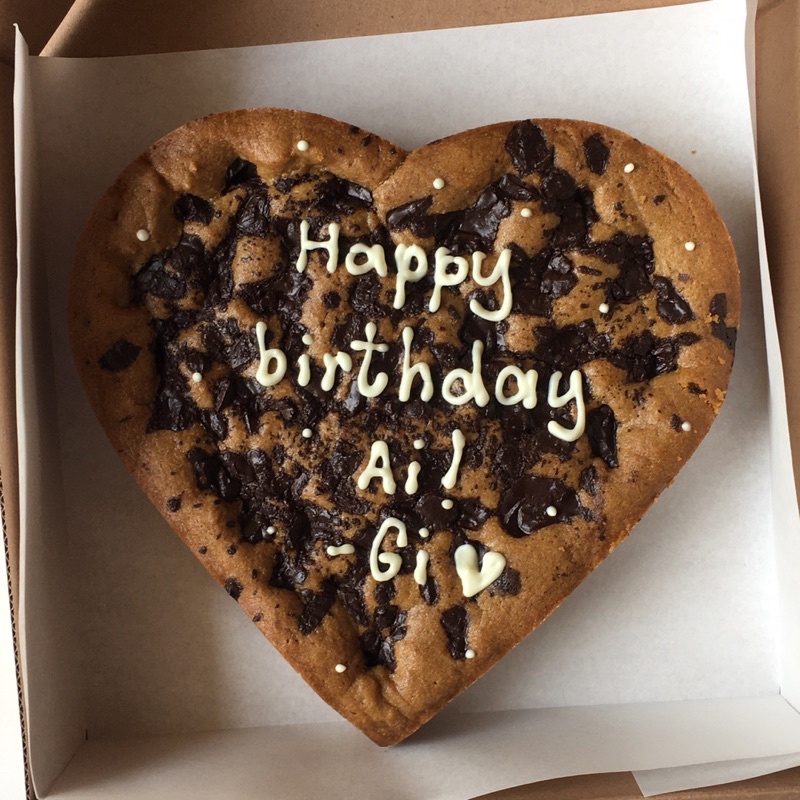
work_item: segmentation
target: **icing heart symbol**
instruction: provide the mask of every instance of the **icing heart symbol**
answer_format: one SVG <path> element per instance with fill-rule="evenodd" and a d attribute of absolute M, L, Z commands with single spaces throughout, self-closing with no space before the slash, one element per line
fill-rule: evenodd
<path fill-rule="evenodd" d="M 736 258 L 723 222 L 697 182 L 673 161 L 624 133 L 591 122 L 522 119 L 459 133 L 411 152 L 353 125 L 306 113 L 263 108 L 215 115 L 185 125 L 159 141 L 124 170 L 90 215 L 78 245 L 70 292 L 70 332 L 77 367 L 96 416 L 135 480 L 196 557 L 318 694 L 380 745 L 393 744 L 410 735 L 535 629 L 620 543 L 698 446 L 723 402 L 733 358 L 740 303 Z"/>
<path fill-rule="evenodd" d="M 489 552 L 484 555 L 480 570 L 478 564 L 478 554 L 474 546 L 470 544 L 463 544 L 458 547 L 454 553 L 455 567 L 462 584 L 464 596 L 470 598 L 487 588 L 501 576 L 506 566 L 506 559 L 499 553 Z"/>

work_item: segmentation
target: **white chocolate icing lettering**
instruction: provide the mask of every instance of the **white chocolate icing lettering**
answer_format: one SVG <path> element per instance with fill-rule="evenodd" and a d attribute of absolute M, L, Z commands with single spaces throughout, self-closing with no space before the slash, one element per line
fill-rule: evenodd
<path fill-rule="evenodd" d="M 362 243 L 356 243 L 349 250 L 345 259 L 345 267 L 350 274 L 356 276 L 365 274 L 373 269 L 380 277 L 386 277 L 388 273 L 387 263 L 386 265 L 384 250 L 382 246 L 378 244 L 370 246 Z M 360 255 L 365 255 L 366 259 L 360 263 L 355 259 Z"/>
<path fill-rule="evenodd" d="M 482 341 L 476 340 L 473 344 L 472 352 L 473 366 L 471 373 L 463 368 L 457 368 L 451 371 L 445 376 L 442 386 L 442 397 L 452 405 L 463 405 L 472 400 L 480 407 L 484 407 L 489 403 L 490 397 L 485 387 L 481 372 L 481 358 L 484 348 Z M 453 385 L 459 380 L 463 383 L 463 392 L 457 395 L 452 392 Z"/>
<path fill-rule="evenodd" d="M 429 561 L 429 554 L 424 550 L 418 550 L 416 556 L 416 562 L 415 569 L 413 574 L 415 581 L 418 585 L 423 586 L 427 583 L 427 568 Z"/>
<path fill-rule="evenodd" d="M 283 380 L 287 367 L 287 360 L 285 355 L 281 350 L 274 348 L 267 349 L 265 343 L 265 337 L 267 329 L 266 323 L 259 321 L 256 325 L 256 335 L 259 351 L 259 364 L 255 378 L 262 385 L 266 387 L 272 386 Z M 274 362 L 275 366 L 274 370 L 270 371 L 270 365 Z"/>
<path fill-rule="evenodd" d="M 308 251 L 316 249 L 325 249 L 328 253 L 327 270 L 330 274 L 335 272 L 338 262 L 338 240 L 340 228 L 339 223 L 331 222 L 328 226 L 330 237 L 327 241 L 316 241 L 308 239 L 310 225 L 307 220 L 301 220 L 300 225 L 300 251 L 296 263 L 297 272 L 304 272 L 307 266 L 308 258 Z"/>
<path fill-rule="evenodd" d="M 326 549 L 326 551 L 329 556 L 348 555 L 355 553 L 355 546 L 349 543 L 345 543 L 345 544 L 338 546 L 329 545 Z"/>
<path fill-rule="evenodd" d="M 570 375 L 568 391 L 562 395 L 558 395 L 558 388 L 562 375 L 560 371 L 554 372 L 551 376 L 548 388 L 548 404 L 553 408 L 560 408 L 564 406 L 571 400 L 575 401 L 576 406 L 575 427 L 570 430 L 554 420 L 549 421 L 547 429 L 555 437 L 568 442 L 576 441 L 583 433 L 585 429 L 586 415 L 583 394 L 583 385 L 582 376 L 579 370 L 573 370 Z"/>
<path fill-rule="evenodd" d="M 299 385 L 304 387 L 308 385 L 311 379 L 310 358 L 309 354 L 303 354 L 298 357 L 298 374 L 297 381 Z"/>
<path fill-rule="evenodd" d="M 394 517 L 388 517 L 382 524 L 376 536 L 373 541 L 370 553 L 370 570 L 373 578 L 379 582 L 385 582 L 395 577 L 399 572 L 402 566 L 402 558 L 399 554 L 380 552 L 380 548 L 389 530 L 393 528 L 397 530 L 396 543 L 398 547 L 407 547 L 407 530 L 405 524 L 400 520 Z M 380 564 L 386 565 L 387 569 L 382 571 Z"/>
<path fill-rule="evenodd" d="M 434 274 L 434 286 L 429 305 L 429 311 L 434 312 L 439 310 L 441 303 L 441 289 L 446 286 L 455 286 L 463 282 L 469 273 L 469 263 L 466 258 L 459 256 L 453 256 L 448 248 L 440 247 L 435 251 Z M 454 264 L 456 268 L 454 272 L 448 271 Z"/>
<path fill-rule="evenodd" d="M 441 483 L 444 487 L 450 489 L 454 488 L 456 484 L 464 447 L 465 443 L 465 438 L 460 429 L 455 429 L 452 434 L 453 456 L 451 464 L 447 472 L 443 477 Z"/>
<path fill-rule="evenodd" d="M 396 490 L 396 482 L 392 473 L 390 456 L 388 446 L 386 442 L 379 440 L 372 443 L 369 462 L 367 466 L 358 478 L 357 483 L 359 489 L 366 490 L 373 478 L 380 478 L 383 484 L 384 491 L 388 494 L 394 494 Z"/>
<path fill-rule="evenodd" d="M 526 409 L 533 409 L 537 403 L 538 372 L 533 369 L 524 372 L 517 366 L 510 365 L 503 368 L 498 374 L 495 386 L 495 397 L 500 404 L 508 406 L 521 402 Z M 511 395 L 505 395 L 505 388 L 507 381 L 512 378 L 516 381 L 517 387 L 516 391 Z"/>
<path fill-rule="evenodd" d="M 374 344 L 374 340 L 377 330 L 375 322 L 368 322 L 365 327 L 366 341 L 352 340 L 350 347 L 355 351 L 364 351 L 364 355 L 357 378 L 357 389 L 363 397 L 375 397 L 381 394 L 388 384 L 388 375 L 384 372 L 379 372 L 376 376 L 374 382 L 370 383 L 368 376 L 373 352 L 387 352 L 389 348 L 387 344 L 383 343 Z"/>
<path fill-rule="evenodd" d="M 485 255 L 479 252 L 473 253 L 472 278 L 477 284 L 483 287 L 493 286 L 500 279 L 503 291 L 503 301 L 499 308 L 493 311 L 487 310 L 478 300 L 473 298 L 470 302 L 470 310 L 478 316 L 489 321 L 501 321 L 509 316 L 512 305 L 512 295 L 509 272 L 511 257 L 511 250 L 506 248 L 501 253 L 490 274 L 486 278 L 482 274 L 482 263 Z"/>
<path fill-rule="evenodd" d="M 404 347 L 404 351 L 401 381 L 398 393 L 399 400 L 405 403 L 409 400 L 414 379 L 418 374 L 422 381 L 420 397 L 424 402 L 430 401 L 434 393 L 434 386 L 430 368 L 428 364 L 421 361 L 411 365 L 411 346 L 414 335 L 413 329 L 408 326 L 402 329 L 402 336 Z"/>
<path fill-rule="evenodd" d="M 415 494 L 418 490 L 418 478 L 421 467 L 420 463 L 414 460 L 409 463 L 408 468 L 408 473 L 404 489 L 407 494 Z"/>
<path fill-rule="evenodd" d="M 324 392 L 332 390 L 335 383 L 336 373 L 337 366 L 344 372 L 349 373 L 352 369 L 352 360 L 348 353 L 341 352 L 335 354 L 325 353 L 323 357 L 325 368 L 325 372 L 321 381 L 320 385 Z"/>
<path fill-rule="evenodd" d="M 395 258 L 397 269 L 396 287 L 393 308 L 398 309 L 403 307 L 406 299 L 405 286 L 408 282 L 415 283 L 422 279 L 428 272 L 428 264 L 426 252 L 418 245 L 408 246 L 400 243 L 395 249 Z M 415 269 L 411 269 L 412 261 L 416 263 Z"/>
<path fill-rule="evenodd" d="M 490 550 L 484 554 L 481 567 L 478 567 L 478 555 L 474 546 L 470 544 L 462 544 L 455 551 L 455 559 L 456 571 L 462 583 L 462 590 L 465 597 L 472 597 L 489 586 L 500 577 L 506 565 L 506 558 L 501 554 Z"/>

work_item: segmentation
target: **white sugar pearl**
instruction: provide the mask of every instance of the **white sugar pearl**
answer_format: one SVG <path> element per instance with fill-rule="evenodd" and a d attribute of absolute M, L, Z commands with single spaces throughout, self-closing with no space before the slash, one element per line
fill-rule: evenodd
<path fill-rule="evenodd" d="M 426 444 L 425 440 L 423 439 L 418 439 L 414 441 L 413 445 L 415 449 L 420 450 L 425 448 Z"/>
<path fill-rule="evenodd" d="M 276 533 L 276 528 L 273 526 L 271 525 L 267 527 L 267 532 L 268 534 L 272 534 Z"/>
<path fill-rule="evenodd" d="M 304 140 L 299 140 L 301 141 L 298 141 L 296 146 L 299 151 L 304 152 L 308 150 L 309 148 L 309 144 L 308 142 Z"/>
<path fill-rule="evenodd" d="M 628 163 L 624 166 L 623 171 L 626 173 L 630 173 L 634 171 L 635 167 L 636 166 L 632 163 Z"/>
<path fill-rule="evenodd" d="M 520 215 L 525 218 L 529 218 L 531 217 L 533 212 L 530 208 L 522 208 L 520 212 Z"/>
<path fill-rule="evenodd" d="M 340 674 L 345 672 L 347 668 L 346 665 L 339 663 L 340 664 L 336 664 L 334 668 L 336 672 Z"/>
<path fill-rule="evenodd" d="M 430 533 L 429 529 L 428 529 L 424 527 L 419 529 L 419 534 L 421 538 L 428 538 L 430 534 Z"/>
<path fill-rule="evenodd" d="M 557 508 L 551 505 L 546 508 L 546 514 L 551 517 L 555 517 L 558 513 Z"/>
<path fill-rule="evenodd" d="M 136 233 L 137 239 L 141 242 L 145 242 L 149 240 L 150 236 L 150 232 L 145 229 L 139 229 Z"/>
<path fill-rule="evenodd" d="M 475 658 L 476 654 L 475 650 L 471 648 L 470 648 L 465 651 L 465 658 L 470 659 L 471 659 Z"/>
<path fill-rule="evenodd" d="M 198 383 L 202 381 L 203 377 L 201 373 L 199 372 L 194 372 L 191 377 L 193 382 Z"/>
<path fill-rule="evenodd" d="M 598 311 L 602 314 L 606 314 L 609 312 L 610 308 L 608 304 L 606 303 L 601 303 L 598 308 Z"/>
<path fill-rule="evenodd" d="M 312 437 L 313 435 L 313 431 L 309 428 L 304 428 L 302 432 L 302 436 L 307 439 Z"/>
<path fill-rule="evenodd" d="M 312 336 L 309 334 L 305 334 L 302 336 L 302 340 L 303 344 L 308 345 L 312 344 L 313 340 Z"/>
<path fill-rule="evenodd" d="M 696 246 L 695 243 L 691 241 L 687 241 L 684 246 L 686 250 L 690 252 L 694 250 Z"/>
<path fill-rule="evenodd" d="M 441 503 L 442 508 L 447 510 L 452 509 L 454 504 L 452 500 L 450 499 L 444 499 Z"/>
<path fill-rule="evenodd" d="M 445 182 L 442 178 L 438 177 L 434 179 L 433 183 L 433 187 L 438 190 L 444 188 L 445 184 Z"/>
<path fill-rule="evenodd" d="M 690 432 L 692 429 L 692 424 L 687 421 L 686 421 L 681 424 L 681 429 L 685 432 Z"/>

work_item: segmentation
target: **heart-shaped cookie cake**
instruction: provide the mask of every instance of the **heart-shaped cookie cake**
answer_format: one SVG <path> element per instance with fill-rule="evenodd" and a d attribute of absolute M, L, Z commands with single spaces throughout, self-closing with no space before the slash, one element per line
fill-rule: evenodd
<path fill-rule="evenodd" d="M 271 642 L 325 700 L 380 745 L 398 742 L 413 732 L 538 626 L 621 541 L 694 451 L 721 407 L 731 369 L 740 307 L 737 265 L 727 230 L 703 190 L 680 166 L 630 136 L 597 124 L 565 120 L 523 120 L 463 132 L 410 153 L 360 128 L 308 113 L 264 108 L 221 114 L 193 122 L 164 137 L 126 169 L 93 211 L 79 243 L 71 290 L 70 326 L 76 361 L 95 412 L 127 467 L 176 532 Z"/>

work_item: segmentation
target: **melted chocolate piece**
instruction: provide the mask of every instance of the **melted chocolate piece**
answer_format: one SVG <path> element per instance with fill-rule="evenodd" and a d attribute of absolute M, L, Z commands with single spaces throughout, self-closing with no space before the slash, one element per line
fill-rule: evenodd
<path fill-rule="evenodd" d="M 610 360 L 617 366 L 627 371 L 629 382 L 641 382 L 649 380 L 659 375 L 674 371 L 678 368 L 678 360 L 682 346 L 689 346 L 700 340 L 695 333 L 685 333 L 672 337 L 661 338 L 654 336 L 649 330 L 629 337 L 623 342 L 623 348 L 611 354 Z"/>
<path fill-rule="evenodd" d="M 448 649 L 452 658 L 456 660 L 464 660 L 468 648 L 466 639 L 469 619 L 467 610 L 462 605 L 455 605 L 442 613 L 441 620 L 448 642 Z"/>
<path fill-rule="evenodd" d="M 99 362 L 100 367 L 108 371 L 115 372 L 120 372 L 130 367 L 135 361 L 141 351 L 140 347 L 124 339 L 119 339 L 100 357 Z"/>
<path fill-rule="evenodd" d="M 604 175 L 607 169 L 610 152 L 600 133 L 596 133 L 587 138 L 583 144 L 583 150 L 587 165 L 592 172 L 598 175 Z"/>
<path fill-rule="evenodd" d="M 237 578 L 228 578 L 224 584 L 224 589 L 232 598 L 238 602 L 238 600 L 244 587 Z"/>
<path fill-rule="evenodd" d="M 555 158 L 554 149 L 548 142 L 541 128 L 528 120 L 517 123 L 506 138 L 505 147 L 511 158 L 514 168 L 522 178 L 534 172 L 543 173 L 552 168 Z"/>
<path fill-rule="evenodd" d="M 420 232 L 424 223 L 426 213 L 433 204 L 433 196 L 427 196 L 409 202 L 405 204 L 390 210 L 387 214 L 386 218 L 388 227 L 392 230 L 410 230 L 417 235 L 421 235 Z"/>
<path fill-rule="evenodd" d="M 737 336 L 737 328 L 726 324 L 727 310 L 727 296 L 723 293 L 719 293 L 712 298 L 709 309 L 709 313 L 713 318 L 710 326 L 712 335 L 724 342 L 731 352 L 735 351 Z"/>
<path fill-rule="evenodd" d="M 180 497 L 172 497 L 167 500 L 166 505 L 168 511 L 173 512 L 177 512 L 181 507 L 181 502 L 182 502 Z"/>
<path fill-rule="evenodd" d="M 214 214 L 214 209 L 212 204 L 207 200 L 196 195 L 185 193 L 180 195 L 173 205 L 173 211 L 175 218 L 182 222 L 199 222 L 203 224 L 207 224 L 211 222 Z"/>
<path fill-rule="evenodd" d="M 303 608 L 298 620 L 298 627 L 301 633 L 308 635 L 314 631 L 328 614 L 336 598 L 336 587 L 333 581 L 329 580 L 324 583 L 322 590 L 318 592 L 306 590 L 301 591 L 300 595 L 304 602 Z"/>
<path fill-rule="evenodd" d="M 502 496 L 498 510 L 501 522 L 506 533 L 516 538 L 522 538 L 550 525 L 566 521 L 583 512 L 575 492 L 558 479 L 527 475 L 514 483 Z M 556 508 L 556 513 L 552 516 L 546 512 L 549 507 Z"/>
<path fill-rule="evenodd" d="M 599 457 L 611 468 L 618 468 L 617 443 L 616 436 L 617 422 L 613 411 L 608 405 L 604 404 L 588 412 L 586 422 L 586 431 L 590 444 L 593 456 Z"/>
<path fill-rule="evenodd" d="M 683 298 L 669 279 L 661 276 L 656 276 L 651 280 L 658 299 L 656 307 L 659 315 L 664 321 L 674 325 L 683 324 L 694 319 L 694 315 L 687 301 Z"/>
<path fill-rule="evenodd" d="M 222 194 L 227 194 L 238 186 L 243 185 L 255 186 L 261 184 L 261 180 L 258 174 L 256 166 L 251 162 L 237 156 L 227 168 L 223 187 Z"/>

